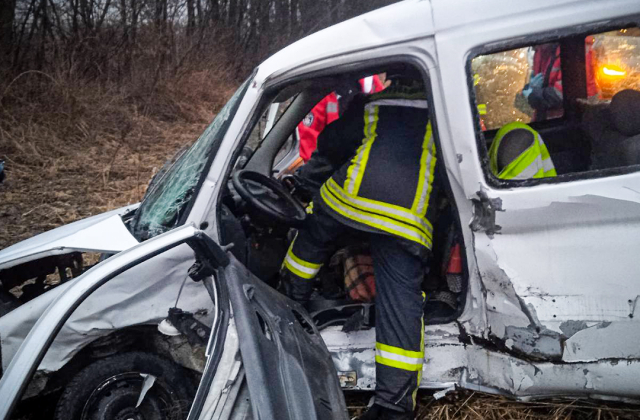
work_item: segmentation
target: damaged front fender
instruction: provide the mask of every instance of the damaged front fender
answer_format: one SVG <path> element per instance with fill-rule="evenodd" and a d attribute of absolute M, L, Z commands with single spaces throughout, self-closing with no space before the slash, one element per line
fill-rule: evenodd
<path fill-rule="evenodd" d="M 4 270 L 27 262 L 54 255 L 68 254 L 74 252 L 96 252 L 113 254 L 135 246 L 138 242 L 127 229 L 122 219 L 136 210 L 139 204 L 134 204 L 68 224 L 33 237 L 6 248 L 0 251 L 0 270 Z"/>

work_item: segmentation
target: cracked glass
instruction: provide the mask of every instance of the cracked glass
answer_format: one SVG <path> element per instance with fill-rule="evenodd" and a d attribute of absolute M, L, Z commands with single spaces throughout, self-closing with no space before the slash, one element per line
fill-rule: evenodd
<path fill-rule="evenodd" d="M 202 177 L 212 158 L 211 154 L 221 142 L 248 86 L 250 79 L 244 82 L 195 143 L 186 151 L 180 150 L 164 169 L 160 171 L 152 181 L 142 202 L 136 214 L 133 226 L 133 234 L 138 240 L 143 241 L 168 231 L 180 225 L 190 202 L 196 195 L 196 190 Z"/>

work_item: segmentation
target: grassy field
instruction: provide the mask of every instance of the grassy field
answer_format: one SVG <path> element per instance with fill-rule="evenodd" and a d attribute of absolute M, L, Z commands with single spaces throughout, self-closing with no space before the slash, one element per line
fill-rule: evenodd
<path fill-rule="evenodd" d="M 180 148 L 196 139 L 233 89 L 213 86 L 206 75 L 192 75 L 186 83 L 145 96 L 134 89 L 112 89 L 94 86 L 72 86 L 70 82 L 35 73 L 22 76 L 36 79 L 26 91 L 18 82 L 3 88 L 4 93 L 0 100 L 0 158 L 6 161 L 6 182 L 0 186 L 0 248 L 64 224 L 141 200 L 150 177 Z M 436 401 L 427 393 L 421 394 L 417 412 L 420 419 L 640 419 L 639 407 L 583 401 L 557 401 L 517 402 L 501 397 L 462 392 Z M 350 413 L 358 416 L 365 408 L 371 394 L 353 394 L 347 396 Z"/>

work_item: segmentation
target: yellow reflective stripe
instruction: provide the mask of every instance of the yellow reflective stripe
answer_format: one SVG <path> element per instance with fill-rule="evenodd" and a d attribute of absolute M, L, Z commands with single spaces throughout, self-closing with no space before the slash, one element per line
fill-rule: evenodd
<path fill-rule="evenodd" d="M 303 260 L 296 256 L 293 252 L 293 246 L 297 237 L 297 234 L 290 246 L 284 261 L 283 264 L 286 268 L 296 275 L 302 278 L 306 279 L 310 279 L 314 278 L 319 271 L 323 264 L 310 263 Z"/>
<path fill-rule="evenodd" d="M 352 194 L 357 194 L 359 190 L 368 160 L 372 145 L 377 135 L 377 126 L 379 109 L 376 105 L 372 107 L 366 107 L 364 116 L 365 120 L 363 144 L 359 148 L 356 156 L 352 159 L 352 163 L 347 170 L 347 174 L 344 185 L 345 190 Z"/>
<path fill-rule="evenodd" d="M 480 115 L 486 115 L 487 113 L 487 108 L 486 104 L 479 104 L 477 107 Z"/>
<path fill-rule="evenodd" d="M 399 347 L 392 346 L 378 342 L 376 342 L 376 350 L 379 350 L 408 358 L 415 359 L 422 359 L 424 356 L 424 350 L 416 351 L 406 350 Z"/>
<path fill-rule="evenodd" d="M 427 237 L 431 238 L 433 229 L 429 221 L 423 217 L 416 215 L 408 209 L 398 206 L 382 202 L 354 196 L 347 193 L 331 178 L 325 184 L 332 194 L 344 202 L 348 203 L 349 205 L 365 212 L 375 213 L 404 222 L 422 231 Z"/>
<path fill-rule="evenodd" d="M 423 232 L 411 226 L 401 224 L 401 223 L 383 216 L 368 214 L 352 207 L 347 207 L 335 199 L 324 184 L 320 191 L 322 199 L 328 206 L 339 214 L 349 219 L 356 221 L 365 225 L 373 227 L 385 232 L 395 235 L 420 244 L 431 249 L 431 238 L 426 236 Z"/>
<path fill-rule="evenodd" d="M 398 361 L 391 359 L 385 358 L 376 354 L 375 361 L 380 364 L 408 371 L 417 372 L 421 371 L 423 366 L 422 364 L 414 364 L 406 363 Z"/>
<path fill-rule="evenodd" d="M 388 106 L 407 107 L 421 109 L 428 109 L 428 104 L 427 100 L 405 99 L 382 99 L 367 103 L 368 106 Z"/>
<path fill-rule="evenodd" d="M 376 343 L 376 362 L 389 366 L 401 369 L 421 372 L 424 360 L 424 350 L 420 351 L 411 351 L 377 342 Z"/>
<path fill-rule="evenodd" d="M 291 265 L 291 261 L 287 258 L 284 263 L 286 268 L 294 274 L 302 278 L 307 279 L 312 279 L 316 276 L 302 271 L 292 264 Z"/>
<path fill-rule="evenodd" d="M 436 159 L 435 144 L 432 133 L 432 126 L 430 122 L 427 125 L 425 136 L 423 143 L 422 152 L 420 163 L 419 181 L 415 196 L 411 210 L 421 216 L 426 214 L 428 207 L 430 194 L 432 190 Z"/>
<path fill-rule="evenodd" d="M 421 382 L 422 378 L 422 374 L 423 370 L 419 369 L 417 377 L 417 385 L 415 389 L 412 394 L 413 407 L 415 410 L 416 404 L 417 392 Z M 422 353 L 424 354 L 425 348 L 424 334 L 425 330 L 424 325 L 424 315 L 422 315 L 421 320 L 421 335 L 420 348 Z M 426 295 L 424 291 L 422 292 L 423 306 L 426 299 Z"/>
<path fill-rule="evenodd" d="M 293 253 L 291 249 L 288 254 L 288 258 L 289 257 L 296 263 L 303 267 L 308 268 L 314 270 L 319 270 L 322 266 L 324 264 L 318 263 L 313 263 L 305 261 L 301 259 L 294 254 Z"/>

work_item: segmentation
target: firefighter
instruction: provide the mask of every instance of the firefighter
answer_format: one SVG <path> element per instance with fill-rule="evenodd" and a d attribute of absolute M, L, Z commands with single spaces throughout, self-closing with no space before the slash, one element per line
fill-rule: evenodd
<path fill-rule="evenodd" d="M 326 128 L 318 139 L 318 149 L 310 159 L 320 158 L 338 168 L 322 186 L 310 205 L 307 225 L 299 231 L 290 247 L 283 264 L 283 282 L 288 295 L 299 301 L 309 300 L 312 290 L 312 280 L 332 253 L 336 239 L 351 229 L 367 232 L 372 253 L 376 283 L 376 402 L 360 419 L 412 419 L 417 389 L 421 379 L 424 356 L 424 332 L 423 311 L 425 296 L 421 289 L 425 267 L 431 254 L 434 210 L 434 179 L 436 175 L 436 148 L 432 132 L 425 90 L 419 73 L 410 76 L 406 71 L 402 75 L 390 77 L 392 85 L 384 91 L 367 97 L 358 96 L 341 118 Z"/>

